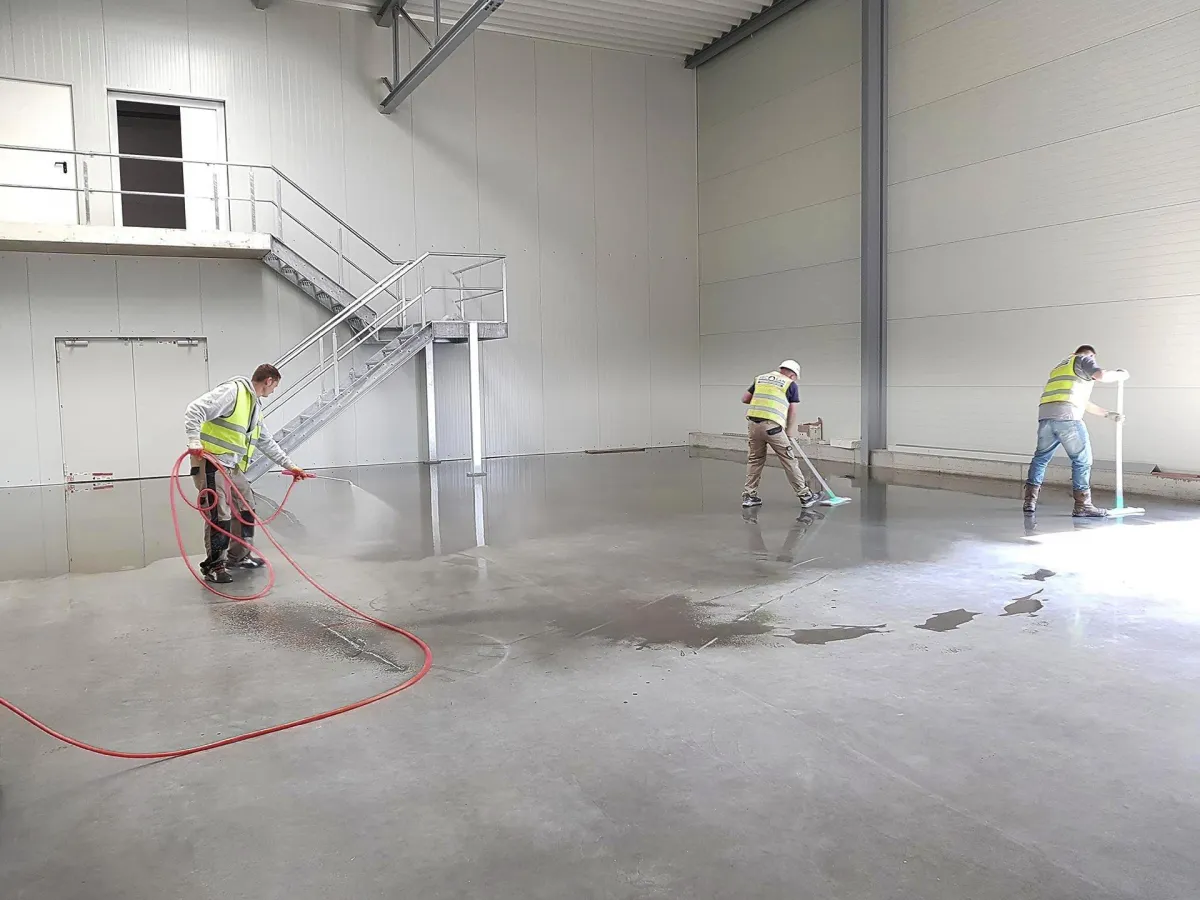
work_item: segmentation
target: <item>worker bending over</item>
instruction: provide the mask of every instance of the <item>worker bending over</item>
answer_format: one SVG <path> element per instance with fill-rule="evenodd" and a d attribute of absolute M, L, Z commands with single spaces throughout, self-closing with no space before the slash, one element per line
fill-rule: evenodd
<path fill-rule="evenodd" d="M 233 581 L 226 568 L 231 565 L 255 569 L 264 563 L 249 551 L 254 537 L 254 493 L 244 474 L 254 453 L 260 449 L 271 460 L 296 477 L 305 477 L 306 473 L 292 462 L 263 424 L 260 400 L 269 397 L 281 382 L 280 372 L 274 365 L 262 364 L 249 379 L 239 377 L 221 384 L 188 405 L 185 415 L 185 431 L 192 462 L 191 473 L 198 492 L 209 490 L 208 503 L 202 503 L 205 519 L 204 537 L 207 556 L 199 567 L 208 581 L 224 584 Z M 236 543 L 230 548 L 230 538 L 216 528 L 239 535 L 246 545 Z M 221 474 L 210 460 L 203 458 L 204 451 L 216 458 L 227 477 Z M 233 509 L 240 514 L 235 519 Z"/>
<path fill-rule="evenodd" d="M 1093 458 L 1089 432 L 1082 418 L 1085 412 L 1119 422 L 1123 415 L 1103 409 L 1090 401 L 1094 382 L 1118 382 L 1129 378 L 1124 370 L 1102 370 L 1095 361 L 1095 349 L 1089 345 L 1083 345 L 1052 370 L 1040 400 L 1037 446 L 1029 468 L 1024 491 L 1023 511 L 1028 515 L 1034 514 L 1047 467 L 1057 448 L 1061 445 L 1071 460 L 1074 503 L 1073 517 L 1105 517 L 1109 511 L 1094 506 L 1091 499 L 1090 478 Z"/>
<path fill-rule="evenodd" d="M 793 360 L 785 360 L 776 370 L 758 376 L 742 397 L 742 402 L 748 405 L 748 449 L 747 478 L 742 499 L 742 507 L 753 507 L 761 505 L 758 489 L 766 459 L 767 447 L 771 448 L 779 459 L 790 484 L 804 508 L 811 508 L 821 499 L 808 488 L 791 443 L 798 435 L 798 421 L 799 390 L 796 382 L 800 365 Z"/>

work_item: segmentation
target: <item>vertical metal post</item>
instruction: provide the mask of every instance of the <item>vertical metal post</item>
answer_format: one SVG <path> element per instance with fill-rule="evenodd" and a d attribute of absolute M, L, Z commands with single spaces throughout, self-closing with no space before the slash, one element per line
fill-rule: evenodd
<path fill-rule="evenodd" d="M 324 336 L 320 336 L 317 341 L 319 354 L 320 380 L 320 389 L 322 393 L 325 391 L 326 378 L 325 372 L 326 368 L 325 351 L 324 349 L 325 345 Z"/>
<path fill-rule="evenodd" d="M 434 343 L 430 342 L 424 349 L 423 353 L 425 373 L 425 393 L 427 424 L 427 462 L 431 464 L 438 464 L 436 401 L 434 355 Z"/>
<path fill-rule="evenodd" d="M 435 43 L 441 38 L 441 0 L 433 0 L 434 34 L 434 41 Z"/>
<path fill-rule="evenodd" d="M 423 262 L 419 267 L 418 274 L 420 296 L 422 323 L 430 321 L 427 314 L 426 303 L 425 268 Z"/>
<path fill-rule="evenodd" d="M 442 545 L 440 525 L 439 473 L 436 467 L 428 468 L 430 491 L 430 523 L 434 556 L 440 556 L 442 552 Z"/>
<path fill-rule="evenodd" d="M 250 225 L 252 234 L 257 231 L 256 205 L 255 192 L 255 171 L 252 166 L 249 170 L 249 192 L 250 214 Z"/>
<path fill-rule="evenodd" d="M 399 286 L 401 307 L 400 326 L 403 330 L 407 325 L 407 299 L 405 281 L 405 276 L 401 276 Z"/>
<path fill-rule="evenodd" d="M 219 177 L 216 167 L 213 167 L 212 178 L 213 197 L 214 207 L 214 222 L 215 230 L 221 230 L 219 184 Z"/>
<path fill-rule="evenodd" d="M 482 467 L 482 440 L 479 340 L 479 322 L 473 320 L 468 323 L 469 370 L 472 461 L 469 477 L 479 477 L 485 474 Z"/>
<path fill-rule="evenodd" d="M 506 325 L 508 322 L 508 309 L 507 286 L 507 259 L 501 260 L 502 276 L 502 285 L 503 321 Z"/>
<path fill-rule="evenodd" d="M 869 467 L 873 452 L 887 448 L 887 314 L 886 291 L 887 249 L 887 51 L 885 0 L 862 0 L 862 118 L 861 179 L 862 183 L 861 214 L 861 424 L 860 463 Z"/>
<path fill-rule="evenodd" d="M 332 352 L 333 375 L 334 385 L 334 396 L 337 397 L 340 393 L 339 360 L 339 351 L 336 327 L 330 333 Z"/>
<path fill-rule="evenodd" d="M 276 236 L 282 240 L 284 235 L 283 232 L 283 214 L 282 191 L 282 181 L 277 172 L 275 186 L 275 195 L 276 217 L 277 229 Z"/>
<path fill-rule="evenodd" d="M 486 525 L 484 499 L 483 482 L 477 480 L 474 484 L 473 499 L 476 547 L 486 546 Z M 486 567 L 486 561 L 481 558 L 477 558 L 477 567 Z"/>
<path fill-rule="evenodd" d="M 82 163 L 84 211 L 85 224 L 91 225 L 91 205 L 88 162 L 85 159 Z"/>
<path fill-rule="evenodd" d="M 343 242 L 344 238 L 343 227 L 339 226 L 337 232 L 338 275 L 338 281 L 339 285 L 345 285 L 344 270 L 344 259 Z"/>
<path fill-rule="evenodd" d="M 392 24 L 391 28 L 392 48 L 392 80 L 390 89 L 395 87 L 401 81 L 400 64 L 400 4 L 395 2 L 392 6 Z"/>

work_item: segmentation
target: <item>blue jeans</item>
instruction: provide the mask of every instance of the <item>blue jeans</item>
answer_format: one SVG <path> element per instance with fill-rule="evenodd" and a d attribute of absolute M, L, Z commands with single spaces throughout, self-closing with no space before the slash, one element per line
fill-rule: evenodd
<path fill-rule="evenodd" d="M 1075 420 L 1041 420 L 1038 426 L 1037 447 L 1029 468 L 1027 480 L 1030 485 L 1041 486 L 1047 467 L 1057 448 L 1061 445 L 1071 460 L 1073 490 L 1086 492 L 1090 487 L 1090 477 L 1093 459 L 1089 434 L 1084 422 Z"/>

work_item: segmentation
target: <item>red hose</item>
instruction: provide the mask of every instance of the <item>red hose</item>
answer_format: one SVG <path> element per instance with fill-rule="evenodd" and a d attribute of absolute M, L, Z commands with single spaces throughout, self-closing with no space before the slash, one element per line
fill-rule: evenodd
<path fill-rule="evenodd" d="M 213 742 L 178 750 L 154 752 L 125 752 L 98 747 L 60 733 L 1 696 L 0 705 L 53 738 L 80 749 L 108 757 L 138 760 L 155 760 L 182 757 L 274 734 L 357 710 L 395 695 L 421 681 L 432 667 L 432 650 L 421 638 L 404 629 L 375 617 L 345 602 L 314 580 L 283 548 L 265 526 L 280 514 L 298 478 L 294 479 L 277 511 L 265 521 L 252 512 L 253 521 L 276 549 L 306 581 L 332 601 L 355 615 L 380 627 L 404 637 L 421 649 L 424 659 L 419 671 L 402 683 L 376 695 L 333 709 Z M 257 600 L 265 596 L 272 588 L 275 578 L 274 568 L 267 561 L 268 577 L 267 585 L 259 592 L 246 596 L 225 594 L 208 584 L 193 566 L 186 552 L 178 517 L 176 498 L 181 497 L 186 505 L 202 513 L 212 505 L 204 501 L 208 490 L 203 491 L 195 504 L 184 493 L 180 483 L 180 466 L 189 455 L 186 451 L 176 461 L 170 477 L 170 507 L 180 553 L 189 570 L 205 589 L 225 599 L 241 602 Z M 203 457 L 217 465 L 217 470 L 230 484 L 231 491 L 245 508 L 249 505 L 228 474 L 213 457 L 205 453 Z M 213 525 L 215 529 L 245 547 L 250 547 L 243 539 Z M 238 512 L 234 512 L 244 524 L 248 524 Z"/>

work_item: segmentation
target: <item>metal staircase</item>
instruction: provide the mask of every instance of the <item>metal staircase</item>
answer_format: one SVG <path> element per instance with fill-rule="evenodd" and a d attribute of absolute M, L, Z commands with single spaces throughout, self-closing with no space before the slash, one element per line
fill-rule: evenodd
<path fill-rule="evenodd" d="M 265 414 L 276 441 L 289 455 L 413 357 L 435 343 L 471 343 L 508 337 L 505 257 L 501 256 L 429 252 L 410 262 L 400 264 L 361 295 L 340 304 L 333 317 L 277 360 L 286 388 L 272 400 Z M 246 474 L 252 481 L 268 471 L 273 463 L 258 453 Z M 314 347 L 318 348 L 319 363 L 298 375 L 299 359 Z M 280 412 L 307 398 L 309 402 L 285 423 L 279 425 Z M 499 269 L 499 285 L 474 284 L 491 268 Z M 368 344 L 377 350 L 363 362 L 354 366 L 356 351 Z M 471 382 L 473 415 L 478 413 L 477 377 Z M 458 295 L 439 307 L 434 301 L 434 296 L 448 292 Z M 315 301 L 321 293 L 335 297 L 310 277 Z M 353 335 L 347 340 L 339 340 L 338 328 L 347 328 Z M 389 305 L 379 314 L 371 310 L 371 303 Z M 438 319 L 432 316 L 448 308 L 450 312 Z M 301 270 L 289 262 L 285 264 L 295 273 Z M 477 353 L 471 363 L 477 376 Z M 454 285 L 437 283 L 453 279 Z"/>

